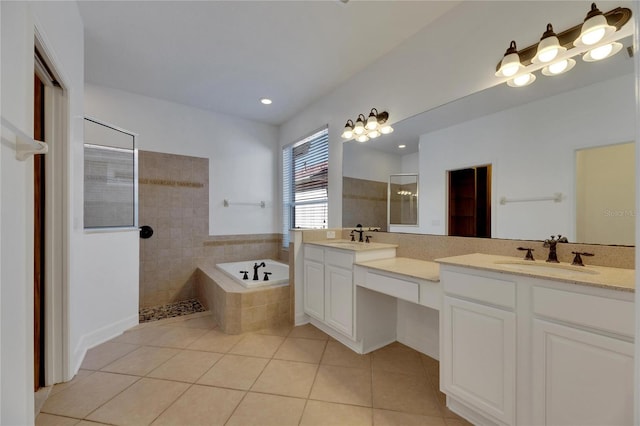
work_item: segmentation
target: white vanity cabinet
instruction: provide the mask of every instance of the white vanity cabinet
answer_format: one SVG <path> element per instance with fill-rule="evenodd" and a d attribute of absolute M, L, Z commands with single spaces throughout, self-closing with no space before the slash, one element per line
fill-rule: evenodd
<path fill-rule="evenodd" d="M 312 318 L 312 323 L 359 352 L 361 349 L 355 344 L 356 334 L 355 320 L 356 316 L 355 289 L 353 274 L 354 262 L 361 260 L 371 260 L 391 257 L 395 257 L 395 246 L 386 244 L 374 243 L 364 246 L 354 244 L 355 249 L 345 249 L 306 243 L 304 249 L 304 312 Z M 333 331 L 340 332 L 336 336 Z"/>
<path fill-rule="evenodd" d="M 481 266 L 484 258 L 487 265 L 495 265 L 497 258 L 486 255 L 467 255 L 441 260 L 440 275 L 443 292 L 443 307 L 440 315 L 441 339 L 440 354 L 441 390 L 447 394 L 448 407 L 476 424 L 589 425 L 633 425 L 634 325 L 634 293 L 623 287 L 615 289 L 606 285 L 607 277 L 626 276 L 625 281 L 633 281 L 631 270 L 612 271 L 613 268 L 593 267 L 591 278 L 565 278 L 509 272 Z M 550 270 L 545 264 L 540 264 L 541 269 Z M 601 282 L 594 282 L 597 275 L 601 276 Z M 579 280 L 592 279 L 590 284 Z M 471 266 L 462 266 L 467 261 Z"/>
<path fill-rule="evenodd" d="M 507 424 L 515 424 L 516 346 L 515 282 L 495 278 L 446 270 L 441 270 L 441 279 L 444 295 L 440 319 L 441 329 L 441 387 L 448 396 L 462 402 L 498 423 Z"/>
<path fill-rule="evenodd" d="M 307 245 L 304 250 L 305 255 L 304 260 L 304 312 L 311 316 L 320 320 L 324 320 L 324 312 L 325 308 L 324 301 L 324 249 Z"/>
<path fill-rule="evenodd" d="M 633 411 L 634 303 L 630 300 L 622 300 L 594 294 L 585 294 L 543 286 L 533 285 L 532 353 L 533 405 L 533 423 L 543 425 L 577 424 L 584 425 L 633 425 Z"/>

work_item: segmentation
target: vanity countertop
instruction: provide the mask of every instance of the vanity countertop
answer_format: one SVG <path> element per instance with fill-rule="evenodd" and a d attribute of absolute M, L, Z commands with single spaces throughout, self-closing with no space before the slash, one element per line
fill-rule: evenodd
<path fill-rule="evenodd" d="M 426 280 L 435 282 L 439 282 L 439 264 L 435 262 L 401 257 L 394 257 L 385 259 L 361 262 L 356 262 L 356 265 L 374 269 Z"/>
<path fill-rule="evenodd" d="M 511 273 L 535 278 L 550 279 L 557 281 L 612 289 L 631 292 L 635 292 L 635 269 L 616 268 L 590 265 L 583 266 L 574 266 L 568 263 L 547 263 L 543 260 L 526 261 L 518 257 L 503 256 L 475 253 L 471 254 L 443 258 L 434 260 L 443 265 L 460 266 L 492 271 Z"/>
<path fill-rule="evenodd" d="M 355 242 L 347 240 L 329 240 L 307 241 L 304 243 L 307 244 L 319 245 L 321 246 L 340 249 L 354 251 L 362 251 L 382 249 L 392 248 L 396 248 L 399 246 L 395 244 L 380 243 L 374 242 L 367 243 L 361 242 Z"/>

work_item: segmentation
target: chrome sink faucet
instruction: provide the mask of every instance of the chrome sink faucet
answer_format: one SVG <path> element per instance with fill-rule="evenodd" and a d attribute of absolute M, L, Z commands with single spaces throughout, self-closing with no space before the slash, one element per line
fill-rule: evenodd
<path fill-rule="evenodd" d="M 567 237 L 563 237 L 558 233 L 557 238 L 553 235 L 548 239 L 545 240 L 542 247 L 549 248 L 549 253 L 546 262 L 555 263 L 559 263 L 557 256 L 557 243 L 568 243 Z"/>

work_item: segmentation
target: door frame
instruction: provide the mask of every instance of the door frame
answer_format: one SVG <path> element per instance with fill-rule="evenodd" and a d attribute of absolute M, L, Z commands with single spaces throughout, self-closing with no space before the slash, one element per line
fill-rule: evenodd
<path fill-rule="evenodd" d="M 52 45 L 40 30 L 37 21 L 34 25 L 34 44 L 47 67 L 34 65 L 34 69 L 45 84 L 45 95 L 44 130 L 49 143 L 49 152 L 44 156 L 45 162 L 45 226 L 44 238 L 45 242 L 44 255 L 45 262 L 44 275 L 44 350 L 45 386 L 70 380 L 72 372 L 69 363 L 69 346 L 68 303 L 70 219 L 68 190 L 69 148 L 69 102 L 64 83 L 65 79 L 60 67 L 56 65 L 55 56 L 48 46 Z"/>

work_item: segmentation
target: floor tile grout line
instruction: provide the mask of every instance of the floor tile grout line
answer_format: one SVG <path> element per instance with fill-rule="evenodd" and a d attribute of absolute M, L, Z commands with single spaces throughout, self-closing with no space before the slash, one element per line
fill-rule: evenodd
<path fill-rule="evenodd" d="M 190 384 L 184 391 L 177 396 L 175 400 L 174 400 L 157 415 L 152 421 L 147 424 L 151 425 L 154 422 L 181 398 L 194 384 Z M 178 383 L 182 383 L 184 382 L 180 382 Z"/>
<path fill-rule="evenodd" d="M 120 391 L 115 394 L 110 398 L 94 409 L 82 418 L 82 420 L 88 420 L 88 417 L 102 407 L 107 404 L 125 391 L 130 388 L 144 378 L 139 376 L 133 376 L 138 378 L 129 385 L 127 386 Z M 118 374 L 116 373 L 111 373 L 114 374 Z"/>

